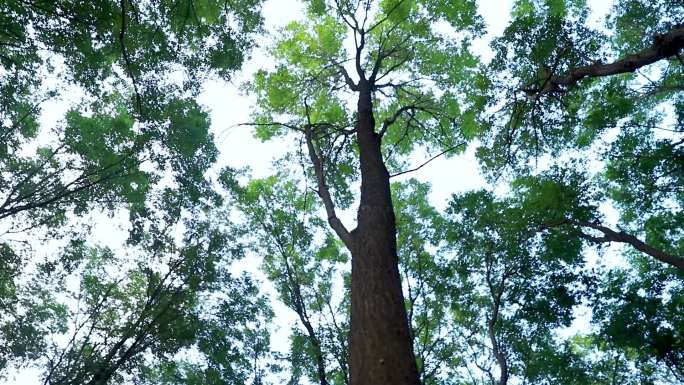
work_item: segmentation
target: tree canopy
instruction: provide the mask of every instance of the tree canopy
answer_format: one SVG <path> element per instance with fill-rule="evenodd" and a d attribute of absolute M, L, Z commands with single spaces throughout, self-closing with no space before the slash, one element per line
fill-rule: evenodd
<path fill-rule="evenodd" d="M 250 378 L 253 366 L 247 356 L 263 348 L 234 347 L 249 332 L 254 345 L 266 346 L 257 323 L 268 319 L 270 313 L 262 302 L 234 302 L 249 293 L 258 300 L 254 283 L 227 274 L 231 246 L 228 232 L 198 218 L 204 208 L 217 205 L 222 200 L 205 174 L 218 156 L 207 111 L 195 101 L 205 79 L 213 76 L 226 78 L 240 67 L 261 24 L 260 1 L 22 1 L 0 3 L 0 218 L 2 222 L 0 270 L 2 277 L 0 328 L 0 371 L 10 366 L 39 366 L 44 384 L 110 383 L 129 378 L 158 382 L 157 377 L 202 382 L 204 378 Z M 127 244 L 117 251 L 93 243 L 89 236 L 95 215 L 129 218 Z M 201 368 L 197 360 L 176 360 L 179 351 L 196 347 L 212 365 Z M 65 106 L 65 114 L 46 122 L 40 111 L 51 103 Z M 236 294 L 208 303 L 205 299 L 229 292 Z M 167 368 L 156 374 L 149 370 Z"/>
<path fill-rule="evenodd" d="M 681 384 L 684 377 L 684 3 L 676 0 L 615 0 L 605 15 L 597 14 L 596 2 L 581 0 L 512 0 L 506 26 L 496 34 L 487 14 L 504 12 L 491 2 L 431 0 L 301 0 L 303 15 L 265 38 L 260 0 L 49 1 L 7 0 L 0 9 L 0 377 L 32 369 L 42 384 L 309 384 L 331 385 Z M 258 178 L 236 165 L 218 163 L 221 148 L 207 108 L 196 101 L 208 79 L 230 80 L 259 42 L 268 62 L 250 66 L 242 94 L 253 101 L 248 121 L 234 122 L 262 141 L 286 143 L 287 151 L 273 161 L 272 175 Z M 472 167 L 465 154 L 473 152 L 485 184 L 471 190 L 456 187 L 447 201 L 435 201 L 430 185 L 455 178 L 453 169 L 441 169 L 439 181 L 420 180 L 421 171 L 441 157 L 454 167 Z M 125 230 L 125 239 L 115 246 L 90 234 L 104 220 Z M 59 105 L 64 115 L 47 121 L 42 110 Z"/>

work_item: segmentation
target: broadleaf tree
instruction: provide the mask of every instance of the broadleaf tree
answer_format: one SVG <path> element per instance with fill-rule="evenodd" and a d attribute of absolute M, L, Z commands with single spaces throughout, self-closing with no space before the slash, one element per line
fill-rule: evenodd
<path fill-rule="evenodd" d="M 0 220 L 10 228 L 0 246 L 1 366 L 16 363 L 41 367 L 44 383 L 269 383 L 282 373 L 289 383 L 350 384 L 677 384 L 684 378 L 682 190 L 682 93 L 684 4 L 678 0 L 620 0 L 613 3 L 601 25 L 590 1 L 575 0 L 513 0 L 509 22 L 501 35 L 491 38 L 491 59 L 473 54 L 489 32 L 483 17 L 492 11 L 488 2 L 429 0 L 303 0 L 304 19 L 286 25 L 265 49 L 272 59 L 243 89 L 257 98 L 250 124 L 260 140 L 291 140 L 293 150 L 274 163 L 275 175 L 253 180 L 229 167 L 219 178 L 223 186 L 212 185 L 204 175 L 219 153 L 209 132 L 208 114 L 195 100 L 207 72 L 226 77 L 239 65 L 260 22 L 255 0 L 134 1 L 130 0 L 84 2 L 4 1 L 0 47 L 2 111 Z M 488 184 L 483 189 L 456 193 L 448 202 L 432 202 L 429 184 L 403 179 L 441 157 L 460 153 L 473 146 Z M 278 299 L 295 315 L 286 354 L 272 354 L 266 324 L 272 314 L 252 280 L 230 278 L 231 262 L 255 254 Z M 83 240 L 85 231 L 65 224 L 101 211 L 114 214 L 123 207 L 131 217 L 126 249 L 114 250 Z M 68 82 L 83 96 L 53 128 L 39 125 L 41 101 L 60 94 L 44 76 Z M 8 234 L 16 232 L 69 241 L 63 250 L 42 262 Z"/>
<path fill-rule="evenodd" d="M 601 26 L 591 23 L 591 11 L 585 2 L 521 1 L 514 2 L 511 22 L 502 36 L 493 40 L 494 58 L 483 71 L 487 76 L 488 111 L 479 115 L 480 123 L 495 128 L 481 134 L 484 144 L 479 151 L 481 163 L 492 180 L 505 176 L 525 203 L 520 207 L 533 216 L 530 220 L 539 232 L 558 232 L 569 243 L 581 239 L 589 248 L 623 244 L 624 267 L 606 268 L 596 294 L 590 295 L 597 332 L 588 340 L 593 347 L 579 349 L 604 357 L 604 365 L 613 368 L 612 382 L 681 382 L 681 367 L 676 364 L 683 336 L 677 331 L 678 318 L 667 313 L 681 301 L 681 282 L 684 253 L 682 239 L 682 177 L 684 169 L 681 155 L 684 143 L 681 108 L 684 40 L 682 34 L 684 4 L 678 1 L 627 1 L 614 2 Z M 605 207 L 613 208 L 618 220 L 612 224 Z"/>
<path fill-rule="evenodd" d="M 121 377 L 122 368 L 132 368 L 142 352 L 157 350 L 162 355 L 198 339 L 196 329 L 192 338 L 170 336 L 147 320 L 170 295 L 167 291 L 182 292 L 173 308 L 196 310 L 197 284 L 158 286 L 162 291 L 143 313 L 136 307 L 143 294 L 135 285 L 147 279 L 152 288 L 160 275 L 165 276 L 164 263 L 155 259 L 161 249 L 202 247 L 197 245 L 176 244 L 171 230 L 202 225 L 183 218 L 194 217 L 221 201 L 205 174 L 218 155 L 210 128 L 209 113 L 195 101 L 206 79 L 213 77 L 228 79 L 243 63 L 261 26 L 260 1 L 163 1 L 141 2 L 125 0 L 80 1 L 3 1 L 0 5 L 0 237 L 3 288 L 0 292 L 0 346 L 0 376 L 8 367 L 42 366 L 45 383 L 105 383 Z M 115 255 L 101 260 L 105 266 L 81 278 L 96 285 L 84 287 L 84 296 L 103 297 L 99 306 L 91 303 L 76 312 L 61 300 L 73 297 L 62 273 L 77 281 L 84 264 L 77 257 L 84 247 L 97 255 Z M 129 232 L 127 242 L 111 253 L 103 251 L 88 234 L 99 216 L 104 220 L 107 214 Z M 129 253 L 138 255 L 140 266 L 122 266 L 123 272 L 131 272 L 112 293 L 103 292 L 108 277 L 100 276 L 135 258 L 119 257 Z M 66 333 L 75 333 L 68 346 L 51 346 L 62 359 L 45 358 L 47 342 Z M 192 271 L 191 280 L 212 282 L 208 277 Z M 103 349 L 121 336 L 118 347 L 105 354 Z M 88 359 L 73 359 L 88 350 Z M 154 344 L 165 338 L 164 347 Z M 67 251 L 56 251 L 61 243 Z M 84 337 L 82 330 L 94 331 Z"/>
<path fill-rule="evenodd" d="M 591 159 L 602 165 L 601 173 L 584 172 L 588 184 L 598 194 L 592 198 L 595 205 L 609 201 L 619 210 L 622 228 L 610 228 L 597 214 L 585 220 L 577 218 L 558 218 L 562 226 L 597 243 L 623 243 L 662 262 L 682 269 L 684 262 L 681 246 L 682 170 L 681 163 L 682 140 L 681 81 L 684 68 L 681 51 L 684 47 L 683 5 L 676 1 L 617 1 L 607 15 L 605 28 L 597 28 L 589 22 L 590 10 L 584 2 L 518 1 L 514 3 L 512 21 L 503 34 L 491 43 L 496 56 L 484 71 L 490 82 L 485 92 L 490 110 L 480 115 L 480 123 L 495 127 L 481 135 L 486 144 L 479 149 L 482 163 L 494 177 L 505 169 L 510 181 L 518 176 L 530 177 L 540 162 L 561 164 L 573 159 Z M 565 166 L 587 172 L 579 161 Z M 564 181 L 556 179 L 559 188 L 563 188 Z M 613 135 L 617 136 L 616 140 L 604 139 Z M 596 175 L 595 183 L 591 182 L 592 174 Z"/>
<path fill-rule="evenodd" d="M 418 384 L 419 380 L 398 266 L 395 217 L 390 188 L 390 175 L 402 172 L 408 155 L 421 145 L 444 152 L 462 150 L 473 135 L 468 112 L 479 100 L 470 99 L 457 85 L 467 84 L 475 75 L 476 60 L 468 50 L 469 43 L 481 30 L 482 22 L 476 11 L 476 2 L 467 1 L 455 4 L 432 1 L 340 1 L 307 2 L 307 21 L 289 23 L 271 49 L 276 68 L 258 72 L 249 89 L 258 97 L 254 123 L 261 138 L 267 139 L 292 133 L 302 136 L 308 165 L 307 173 L 315 182 L 316 190 L 324 206 L 328 223 L 351 254 L 349 377 L 351 385 L 375 383 Z M 354 197 L 358 197 L 356 228 L 349 230 L 337 214 L 338 207 L 348 208 Z M 440 21 L 462 34 L 456 40 L 437 29 Z M 354 194 L 351 190 L 360 183 L 360 193 Z"/>
<path fill-rule="evenodd" d="M 411 338 L 406 338 L 401 283 L 397 275 L 396 217 L 388 211 L 394 204 L 388 190 L 390 178 L 418 169 L 436 156 L 457 152 L 477 137 L 482 143 L 477 154 L 491 183 L 512 182 L 511 193 L 520 197 L 501 204 L 519 205 L 518 217 L 528 222 L 499 230 L 521 243 L 534 241 L 538 232 L 551 252 L 567 254 L 572 267 L 580 262 L 579 255 L 607 243 L 622 243 L 658 261 L 681 269 L 681 134 L 679 104 L 682 63 L 681 4 L 677 2 L 624 1 L 615 3 L 603 27 L 590 23 L 591 9 L 584 1 L 513 1 L 510 25 L 492 43 L 494 59 L 481 65 L 468 47 L 485 30 L 474 3 L 417 1 L 309 1 L 306 20 L 289 24 L 270 48 L 275 68 L 258 72 L 248 90 L 258 97 L 253 123 L 258 137 L 264 140 L 299 135 L 309 176 L 323 204 L 328 223 L 351 253 L 350 383 L 417 383 Z M 545 363 L 525 362 L 529 369 L 508 367 L 502 350 L 491 346 L 498 369 L 498 382 L 505 383 L 509 375 L 521 375 L 529 381 L 543 381 Z M 567 271 L 556 289 L 544 287 L 561 278 L 542 270 L 539 285 L 550 290 L 550 305 L 582 280 L 577 271 Z M 611 302 L 612 298 L 574 292 L 561 302 L 566 315 L 538 330 L 570 325 L 567 310 L 579 305 L 582 297 Z M 606 224 L 602 208 L 606 203 L 615 205 L 622 216 L 617 229 Z M 569 342 L 565 350 L 556 352 L 557 362 L 580 359 L 578 343 Z M 357 202 L 356 228 L 349 230 L 337 211 L 349 208 Z M 426 162 L 412 168 L 407 162 L 419 147 L 429 152 Z M 618 139 L 601 149 L 601 134 L 618 129 Z M 489 344 L 497 345 L 495 315 L 481 317 L 491 324 Z M 584 364 L 554 374 L 567 379 L 584 372 Z M 599 173 L 578 160 L 585 156 L 603 168 Z M 554 337 L 547 333 L 539 342 L 551 349 Z M 475 249 L 464 248 L 463 258 L 474 258 Z M 679 273 L 663 279 L 676 286 Z M 513 319 L 527 322 L 528 313 Z M 503 306 L 494 296 L 494 310 Z M 573 246 L 568 249 L 558 246 L 564 242 Z"/>
<path fill-rule="evenodd" d="M 299 326 L 292 329 L 289 357 L 290 383 L 294 385 L 306 377 L 322 385 L 334 384 L 339 385 L 348 384 L 347 349 L 348 319 L 348 296 L 335 285 L 342 283 L 334 278 L 342 271 L 348 258 L 341 250 L 342 244 L 330 231 L 326 231 L 326 224 L 314 211 L 320 206 L 311 191 L 302 192 L 293 181 L 282 172 L 268 178 L 250 180 L 246 187 L 236 190 L 240 211 L 245 215 L 254 252 L 263 256 L 263 269 L 267 276 L 274 284 L 280 300 L 297 315 Z"/>
<path fill-rule="evenodd" d="M 0 217 L 5 221 L 15 220 L 25 225 L 59 225 L 67 212 L 81 213 L 92 208 L 128 204 L 141 210 L 147 193 L 162 175 L 142 165 L 151 163 L 167 177 L 173 175 L 188 203 L 197 202 L 209 188 L 201 175 L 215 159 L 217 151 L 208 132 L 208 115 L 194 100 L 208 75 L 226 76 L 239 67 L 252 43 L 251 35 L 260 26 L 259 1 L 158 1 L 140 4 L 126 0 L 102 2 L 7 1 L 2 3 L 2 44 L 0 48 L 2 103 L 2 134 L 0 146 L 3 197 L 0 206 Z M 42 126 L 39 121 L 41 110 L 47 101 L 67 96 L 62 94 L 81 95 L 64 116 L 53 116 Z"/>

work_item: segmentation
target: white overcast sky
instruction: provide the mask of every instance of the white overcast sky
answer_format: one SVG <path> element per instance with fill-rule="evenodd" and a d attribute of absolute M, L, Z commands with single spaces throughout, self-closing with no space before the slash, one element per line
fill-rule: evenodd
<path fill-rule="evenodd" d="M 239 86 L 260 68 L 268 67 L 272 64 L 262 49 L 258 48 L 252 52 L 251 58 L 235 76 L 231 82 L 213 81 L 207 83 L 199 101 L 210 110 L 213 131 L 220 153 L 219 165 L 237 168 L 247 166 L 251 167 L 253 177 L 263 177 L 272 173 L 271 161 L 285 150 L 289 143 L 275 141 L 263 143 L 253 138 L 250 127 L 236 125 L 248 121 L 255 98 L 240 93 Z M 474 148 L 470 147 L 464 154 L 447 159 L 437 159 L 410 176 L 432 184 L 431 202 L 438 208 L 442 208 L 452 194 L 485 186 L 474 157 Z M 303 7 L 297 0 L 269 0 L 264 3 L 263 12 L 267 32 L 277 34 L 278 30 L 291 21 L 299 19 L 303 16 Z M 510 12 L 512 0 L 478 0 L 479 12 L 484 18 L 487 25 L 488 39 L 501 34 L 506 26 Z M 279 304 L 274 304 L 277 316 L 276 323 L 282 325 L 281 332 L 274 335 L 273 344 L 277 350 L 287 351 L 287 327 L 296 321 L 295 313 Z M 113 232 L 109 221 L 105 220 L 94 232 L 93 241 L 115 246 L 120 245 L 125 238 L 125 231 Z M 70 103 L 69 97 L 58 104 L 46 106 L 41 120 L 45 126 L 54 126 L 62 117 Z M 7 385 L 38 385 L 40 372 L 34 369 L 27 369 L 10 375 Z M 600 22 L 612 4 L 609 0 L 590 0 L 596 22 Z M 486 57 L 489 51 L 486 38 L 473 47 L 475 52 Z M 260 45 L 267 45 L 271 40 L 268 35 L 259 38 Z M 249 263 L 255 264 L 249 270 L 258 270 L 259 261 L 253 257 Z M 416 165 L 421 163 L 421 158 L 416 156 Z"/>

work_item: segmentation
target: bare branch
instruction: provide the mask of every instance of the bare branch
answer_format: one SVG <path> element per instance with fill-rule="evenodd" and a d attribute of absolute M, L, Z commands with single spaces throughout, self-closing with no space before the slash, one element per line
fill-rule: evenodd
<path fill-rule="evenodd" d="M 240 123 L 235 125 L 234 127 L 246 126 L 257 127 L 267 127 L 280 126 L 294 130 L 300 132 L 304 132 L 304 130 L 300 127 L 289 123 L 277 122 L 258 123 L 254 122 L 248 122 L 246 123 Z"/>
<path fill-rule="evenodd" d="M 463 142 L 456 145 L 450 147 L 436 155 L 432 157 L 423 163 L 418 166 L 414 168 L 396 173 L 390 175 L 390 178 L 417 171 L 431 162 L 436 159 L 462 146 L 467 145 L 467 142 Z"/>

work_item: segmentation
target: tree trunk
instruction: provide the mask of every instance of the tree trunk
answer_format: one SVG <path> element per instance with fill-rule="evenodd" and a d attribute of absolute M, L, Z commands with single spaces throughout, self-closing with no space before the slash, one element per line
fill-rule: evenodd
<path fill-rule="evenodd" d="M 352 233 L 351 253 L 352 257 L 350 359 L 350 385 L 416 385 L 420 383 L 412 346 L 398 267 L 396 239 L 396 226 L 390 190 L 389 175 L 381 154 L 381 138 L 375 131 L 370 88 L 364 81 L 359 88 L 357 135 L 360 154 L 361 182 L 361 198 L 357 216 L 358 226 Z"/>

